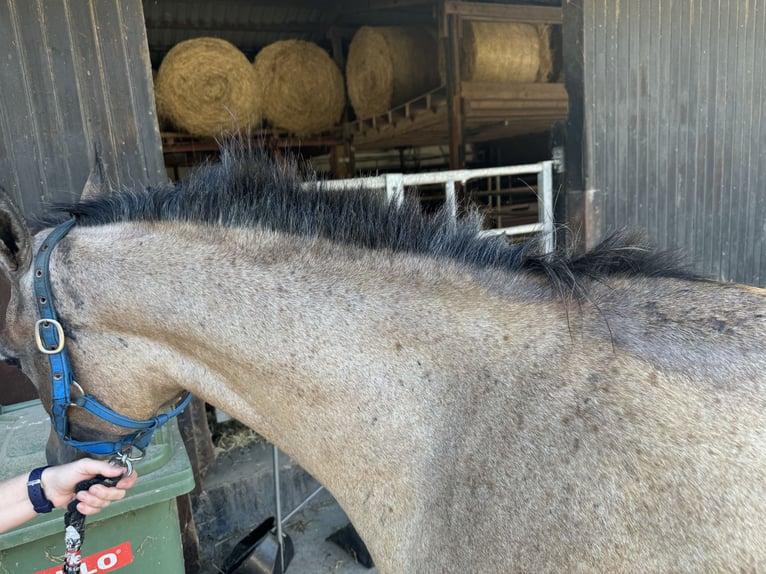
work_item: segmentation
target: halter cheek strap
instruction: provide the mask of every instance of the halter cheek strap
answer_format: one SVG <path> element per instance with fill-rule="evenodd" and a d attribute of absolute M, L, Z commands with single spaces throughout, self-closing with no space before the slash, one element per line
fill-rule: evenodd
<path fill-rule="evenodd" d="M 66 347 L 66 341 L 63 328 L 57 319 L 50 285 L 49 264 L 51 253 L 57 244 L 76 225 L 73 218 L 56 227 L 48 236 L 36 254 L 33 285 L 39 317 L 35 327 L 35 336 L 39 350 L 48 356 L 50 366 L 51 386 L 51 417 L 53 426 L 57 434 L 66 444 L 94 455 L 105 456 L 130 452 L 134 447 L 143 452 L 150 442 L 154 432 L 171 418 L 180 414 L 192 398 L 190 393 L 171 411 L 142 421 L 123 416 L 110 409 L 88 394 L 81 392 L 74 402 L 71 398 L 71 387 L 75 386 L 80 392 L 82 388 L 76 383 Z M 69 407 L 79 407 L 112 424 L 136 431 L 122 436 L 118 441 L 79 441 L 71 439 L 67 414 Z"/>

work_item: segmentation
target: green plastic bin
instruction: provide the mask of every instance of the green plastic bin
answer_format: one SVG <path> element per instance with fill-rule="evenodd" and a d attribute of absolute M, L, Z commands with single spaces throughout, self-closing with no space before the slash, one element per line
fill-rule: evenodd
<path fill-rule="evenodd" d="M 124 499 L 113 503 L 99 514 L 87 518 L 82 553 L 84 560 L 81 574 L 100 574 L 117 571 L 123 574 L 184 573 L 183 552 L 175 497 L 190 491 L 194 486 L 193 473 L 176 422 L 172 420 L 156 432 L 144 460 L 135 465 L 140 478 Z M 64 554 L 64 509 L 55 509 L 52 513 L 40 515 L 20 527 L 0 535 L 0 574 L 31 574 L 42 572 L 49 574 L 60 571 Z M 37 400 L 0 408 L 0 480 L 11 478 L 45 464 L 45 447 L 50 428 L 49 417 Z"/>

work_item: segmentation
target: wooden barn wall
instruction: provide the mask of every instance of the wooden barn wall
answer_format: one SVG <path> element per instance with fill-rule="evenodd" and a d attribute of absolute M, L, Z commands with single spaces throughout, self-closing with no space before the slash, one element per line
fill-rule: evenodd
<path fill-rule="evenodd" d="M 94 162 L 95 146 L 99 145 L 109 179 L 115 186 L 156 183 L 165 179 L 160 137 L 155 112 L 147 41 L 141 0 L 0 0 L 0 179 L 0 184 L 18 200 L 28 218 L 39 213 L 46 202 L 71 200 L 78 197 Z"/>
<path fill-rule="evenodd" d="M 155 114 L 149 58 L 141 0 L 0 0 L 0 185 L 12 195 L 31 221 L 46 203 L 72 200 L 78 197 L 94 163 L 95 147 L 99 146 L 107 176 L 114 185 L 155 184 L 166 180 L 159 131 Z M 0 378 L 4 389 L 0 404 L 9 404 L 34 397 L 34 388 L 18 370 L 0 362 Z M 8 296 L 8 284 L 0 284 L 0 317 L 4 317 Z"/>
<path fill-rule="evenodd" d="M 766 0 L 583 0 L 583 40 L 586 185 L 591 195 L 591 240 L 618 227 L 644 228 L 652 241 L 664 248 L 682 247 L 700 272 L 715 278 L 759 285 L 766 284 L 766 252 L 763 247 L 766 215 Z"/>

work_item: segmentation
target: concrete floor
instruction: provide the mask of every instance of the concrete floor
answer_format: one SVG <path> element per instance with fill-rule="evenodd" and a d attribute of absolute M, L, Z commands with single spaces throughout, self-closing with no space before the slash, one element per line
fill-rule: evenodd
<path fill-rule="evenodd" d="M 272 452 L 272 446 L 264 442 L 255 442 L 221 453 L 205 478 L 201 494 L 193 498 L 194 517 L 199 537 L 203 565 L 198 574 L 221 574 L 227 558 L 236 544 L 269 516 L 275 516 Z M 346 526 L 349 522 L 344 512 L 327 491 L 322 490 L 308 502 L 285 523 L 285 529 L 293 541 L 295 555 L 285 574 L 364 573 L 376 574 L 376 569 L 368 569 L 355 562 L 354 557 L 332 542 L 326 541 L 327 537 Z M 316 481 L 283 453 L 280 458 L 282 512 L 284 517 L 305 500 L 319 486 Z"/>
<path fill-rule="evenodd" d="M 335 544 L 326 540 L 328 536 L 348 524 L 348 519 L 343 511 L 327 492 L 323 491 L 310 501 L 304 508 L 291 518 L 286 525 L 286 530 L 294 543 L 295 555 L 287 570 L 287 574 L 322 574 L 326 573 L 341 574 L 363 573 L 374 574 L 378 571 L 374 568 L 368 569 L 355 562 L 352 556 Z"/>

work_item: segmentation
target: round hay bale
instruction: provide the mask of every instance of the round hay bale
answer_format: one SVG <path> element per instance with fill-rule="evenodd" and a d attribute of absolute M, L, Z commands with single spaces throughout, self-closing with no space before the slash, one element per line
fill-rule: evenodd
<path fill-rule="evenodd" d="M 528 83 L 547 80 L 552 67 L 548 39 L 547 27 L 539 27 L 529 24 L 516 23 L 468 21 L 465 25 L 463 39 L 461 46 L 461 69 L 464 79 L 470 81 L 510 83 Z"/>
<path fill-rule="evenodd" d="M 547 25 L 539 25 L 537 28 L 540 41 L 540 65 L 536 81 L 541 82 L 546 82 L 550 81 L 553 74 L 553 53 L 551 47 L 551 27 Z"/>
<path fill-rule="evenodd" d="M 345 104 L 345 91 L 342 75 L 337 65 L 321 47 L 314 43 L 300 40 L 283 40 L 268 45 L 257 54 L 253 66 L 265 117 L 276 127 L 298 135 L 316 134 L 331 128 L 340 121 Z"/>
<path fill-rule="evenodd" d="M 346 68 L 346 80 L 349 99 L 357 116 L 363 118 L 374 116 L 427 92 L 440 85 L 439 62 L 436 36 L 432 29 L 417 27 L 375 27 L 363 26 L 354 34 L 349 49 Z"/>
<path fill-rule="evenodd" d="M 159 116 L 180 129 L 194 135 L 215 137 L 248 130 L 261 122 L 261 108 L 256 87 L 254 71 L 247 57 L 231 43 L 217 38 L 203 37 L 180 42 L 169 51 L 163 60 L 158 71 L 155 86 L 155 97 Z"/>

